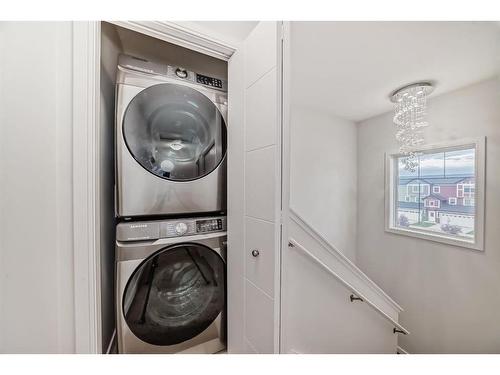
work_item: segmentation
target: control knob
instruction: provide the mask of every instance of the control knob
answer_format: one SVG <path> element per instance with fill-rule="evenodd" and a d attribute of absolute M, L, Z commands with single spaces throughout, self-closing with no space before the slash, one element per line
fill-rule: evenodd
<path fill-rule="evenodd" d="M 176 224 L 175 229 L 176 234 L 180 235 L 184 235 L 187 232 L 188 228 L 187 224 L 183 222 L 180 222 Z"/>
<path fill-rule="evenodd" d="M 175 74 L 180 78 L 187 78 L 188 74 L 186 70 L 184 68 L 180 68 L 180 67 L 175 70 Z"/>

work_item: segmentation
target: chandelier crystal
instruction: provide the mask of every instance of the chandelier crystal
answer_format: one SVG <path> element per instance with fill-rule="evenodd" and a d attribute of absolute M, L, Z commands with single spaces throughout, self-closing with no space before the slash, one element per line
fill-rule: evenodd
<path fill-rule="evenodd" d="M 424 142 L 423 128 L 429 125 L 425 120 L 426 112 L 426 104 L 427 96 L 434 90 L 433 85 L 429 82 L 417 82 L 403 87 L 393 92 L 389 97 L 394 104 L 394 114 L 393 121 L 396 126 L 396 138 L 400 146 L 398 151 L 406 156 L 403 160 L 405 169 L 414 172 L 418 164 L 418 154 L 414 149 Z"/>

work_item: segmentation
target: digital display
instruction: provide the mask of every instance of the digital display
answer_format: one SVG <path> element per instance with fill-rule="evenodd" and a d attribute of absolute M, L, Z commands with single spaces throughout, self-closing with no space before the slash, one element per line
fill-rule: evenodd
<path fill-rule="evenodd" d="M 199 234 L 199 232 L 204 232 L 222 230 L 222 220 L 220 219 L 211 219 L 207 220 L 200 220 L 196 221 L 196 230 Z"/>
<path fill-rule="evenodd" d="M 206 76 L 198 74 L 196 74 L 197 83 L 199 83 L 210 86 L 222 89 L 223 87 L 223 85 L 222 80 L 211 77 Z"/>

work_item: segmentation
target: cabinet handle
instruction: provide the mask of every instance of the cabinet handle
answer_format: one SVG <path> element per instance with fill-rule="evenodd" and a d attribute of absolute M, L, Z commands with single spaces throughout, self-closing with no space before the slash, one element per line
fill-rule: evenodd
<path fill-rule="evenodd" d="M 251 251 L 251 253 L 253 257 L 258 257 L 260 253 L 259 250 L 255 249 Z"/>

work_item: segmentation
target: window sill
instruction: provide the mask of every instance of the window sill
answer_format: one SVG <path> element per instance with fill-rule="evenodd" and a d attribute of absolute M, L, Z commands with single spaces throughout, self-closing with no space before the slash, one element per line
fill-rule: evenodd
<path fill-rule="evenodd" d="M 435 242 L 442 243 L 448 245 L 456 246 L 478 251 L 484 251 L 483 244 L 477 242 L 477 240 L 473 241 L 469 241 L 465 239 L 458 239 L 456 238 L 438 234 L 431 234 L 427 232 L 416 229 L 405 229 L 398 227 L 394 227 L 386 227 L 385 231 L 389 233 L 395 234 L 422 239 Z"/>

